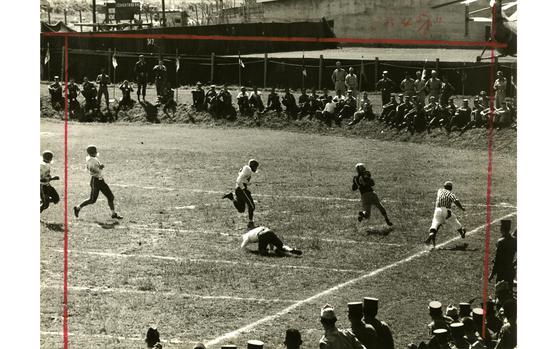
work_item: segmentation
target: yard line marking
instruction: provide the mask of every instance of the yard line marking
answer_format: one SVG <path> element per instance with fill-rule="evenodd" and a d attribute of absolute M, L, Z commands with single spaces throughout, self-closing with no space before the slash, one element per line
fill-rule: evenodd
<path fill-rule="evenodd" d="M 329 271 L 347 273 L 361 273 L 365 272 L 364 270 L 350 269 L 345 269 L 294 265 L 274 264 L 259 262 L 243 262 L 226 260 L 193 258 L 186 258 L 170 256 L 153 255 L 145 254 L 127 254 L 111 252 L 95 251 L 88 251 L 68 250 L 69 253 L 80 254 L 84 254 L 97 256 L 117 258 L 141 258 L 162 260 L 179 262 L 206 263 L 236 265 L 241 265 L 259 267 L 279 268 L 290 269 L 316 270 L 321 271 Z M 62 250 L 54 250 L 58 252 L 62 252 Z"/>
<path fill-rule="evenodd" d="M 74 337 L 81 337 L 103 339 L 113 339 L 121 341 L 130 341 L 135 342 L 139 341 L 144 342 L 145 338 L 120 336 L 107 334 L 85 334 L 68 332 L 67 335 Z M 159 340 L 163 343 L 176 344 L 191 344 L 198 343 L 198 341 L 188 341 L 177 339 L 172 339 L 168 340 Z M 41 336 L 63 336 L 64 332 L 41 331 Z"/>
<path fill-rule="evenodd" d="M 409 262 L 430 253 L 430 250 L 423 250 L 393 263 L 377 269 L 337 285 L 291 305 L 279 311 L 272 315 L 267 316 L 247 325 L 206 342 L 207 347 L 213 346 L 221 342 L 237 337 L 239 334 L 253 330 L 256 327 L 264 323 L 274 320 L 279 317 L 286 314 L 295 309 L 307 303 L 309 303 L 319 298 L 362 280 L 375 276 L 382 272 Z M 461 239 L 457 236 L 437 245 L 436 247 L 440 248 L 452 242 Z M 507 215 L 501 217 L 489 223 L 493 224 L 503 219 L 516 215 L 516 211 Z M 484 224 L 468 232 L 467 235 L 473 234 L 487 226 Z"/>
<path fill-rule="evenodd" d="M 177 228 L 165 228 L 151 227 L 147 225 L 137 224 L 130 224 L 125 226 L 117 225 L 110 228 L 113 229 L 131 229 L 152 231 L 167 232 L 189 233 L 193 233 L 214 234 L 218 233 L 225 236 L 237 236 L 229 233 L 222 233 L 214 231 L 200 230 L 193 230 Z M 373 241 L 362 241 L 342 239 L 316 238 L 312 237 L 290 236 L 289 239 L 300 240 L 315 240 L 323 242 L 345 244 L 362 244 L 375 246 L 375 245 L 400 247 L 407 246 L 407 244 L 392 243 Z M 78 223 L 71 223 L 71 225 L 76 226 L 82 225 L 101 228 L 99 224 L 93 223 L 80 222 Z"/>
<path fill-rule="evenodd" d="M 251 196 L 258 197 L 283 198 L 288 199 L 302 199 L 322 201 L 331 201 L 354 202 L 360 202 L 360 199 L 339 197 L 326 197 L 302 195 L 284 195 L 262 194 L 256 193 Z M 119 183 L 110 185 L 114 186 L 127 188 L 130 187 L 144 189 L 170 191 L 176 191 L 181 190 L 195 193 L 212 194 L 223 194 L 226 192 L 213 190 L 191 189 L 184 188 L 178 189 L 169 187 L 149 186 L 143 186 L 132 184 L 122 184 Z M 490 207 L 516 208 L 516 206 L 506 202 L 492 205 Z M 464 207 L 487 207 L 487 204 L 463 204 Z M 387 202 L 398 203 L 404 201 L 382 199 L 381 202 Z M 185 207 L 179 207 L 175 209 L 182 209 Z M 418 202 L 408 200 L 407 202 Z"/>
<path fill-rule="evenodd" d="M 201 295 L 169 291 L 162 292 L 158 291 L 146 291 L 123 288 L 111 288 L 91 287 L 69 286 L 67 290 L 77 292 L 91 292 L 106 293 L 129 294 L 147 294 L 167 296 L 175 297 L 192 298 L 215 300 L 229 300 L 244 301 L 266 303 L 295 303 L 299 300 L 277 299 L 268 299 L 248 297 L 224 296 Z M 62 285 L 59 286 L 55 285 L 41 285 L 41 288 L 46 289 L 61 289 Z"/>

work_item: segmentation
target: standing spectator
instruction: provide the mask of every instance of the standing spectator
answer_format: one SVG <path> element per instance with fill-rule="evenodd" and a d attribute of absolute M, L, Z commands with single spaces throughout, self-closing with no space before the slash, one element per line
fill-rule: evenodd
<path fill-rule="evenodd" d="M 455 90 L 454 86 L 449 82 L 447 76 L 444 75 L 441 89 L 440 104 L 445 107 L 447 104 L 449 98 L 454 94 Z"/>
<path fill-rule="evenodd" d="M 246 87 L 241 87 L 240 91 L 237 96 L 237 102 L 239 109 L 240 116 L 241 115 L 248 115 L 252 114 L 252 111 L 249 102 L 249 95 L 246 91 Z"/>
<path fill-rule="evenodd" d="M 336 326 L 337 319 L 332 306 L 327 303 L 321 310 L 320 321 L 324 330 L 324 334 L 320 340 L 319 345 L 320 349 L 365 349 L 365 347 L 357 340 L 355 336 L 348 332 L 339 330 Z"/>
<path fill-rule="evenodd" d="M 347 74 L 345 70 L 341 67 L 341 62 L 337 61 L 336 64 L 336 68 L 333 72 L 331 76 L 331 79 L 334 85 L 335 94 L 336 93 L 342 93 L 346 90 L 345 87 L 345 79 Z"/>
<path fill-rule="evenodd" d="M 356 98 L 358 91 L 358 79 L 354 71 L 353 67 L 350 67 L 348 73 L 345 78 L 345 83 L 346 89 L 352 91 L 352 95 Z"/>
<path fill-rule="evenodd" d="M 249 103 L 251 107 L 259 113 L 262 113 L 264 109 L 264 105 L 262 101 L 261 94 L 261 93 L 255 85 L 249 97 Z"/>
<path fill-rule="evenodd" d="M 408 97 L 412 97 L 417 94 L 416 93 L 415 86 L 415 80 L 411 78 L 409 73 L 408 70 L 405 74 L 405 78 L 401 81 L 400 86 L 401 91 L 406 95 L 410 96 Z M 423 100 L 421 104 L 424 104 Z"/>
<path fill-rule="evenodd" d="M 495 107 L 496 109 L 500 108 L 505 100 L 506 96 L 507 84 L 507 79 L 503 76 L 503 72 L 498 70 L 497 74 L 497 78 L 493 84 L 493 88 L 495 92 Z"/>
<path fill-rule="evenodd" d="M 148 73 L 148 66 L 145 60 L 143 55 L 139 55 L 139 60 L 135 63 L 134 72 L 136 77 L 137 87 L 137 100 L 140 101 L 140 96 L 142 93 L 142 98 L 145 103 L 146 87 L 147 87 Z"/>
<path fill-rule="evenodd" d="M 156 85 L 156 92 L 158 97 L 159 97 L 163 96 L 164 90 L 167 80 L 167 70 L 162 59 L 159 59 L 157 64 L 153 69 L 155 85 Z"/>
<path fill-rule="evenodd" d="M 118 104 L 116 111 L 117 114 L 122 107 L 129 108 L 133 106 L 134 102 L 131 98 L 131 92 L 133 92 L 133 89 L 129 84 L 128 80 L 124 80 L 124 82 L 120 85 L 119 89 L 120 89 L 122 93 L 122 97 Z"/>
<path fill-rule="evenodd" d="M 447 330 L 449 326 L 454 320 L 444 315 L 443 316 L 442 305 L 439 301 L 433 301 L 429 303 L 429 314 L 432 320 L 432 322 L 428 325 L 430 332 L 430 334 L 434 334 L 434 330 L 443 329 Z"/>
<path fill-rule="evenodd" d="M 414 82 L 415 93 L 417 97 L 417 100 L 421 101 L 424 105 L 426 96 L 425 91 L 425 82 L 423 78 L 422 77 L 422 72 L 417 70 L 416 75 L 416 79 Z"/>
<path fill-rule="evenodd" d="M 80 91 L 79 87 L 75 82 L 73 78 L 70 78 L 70 81 L 67 87 L 68 93 L 68 105 L 69 107 L 70 117 L 74 117 L 76 113 L 80 108 L 80 105 L 77 99 L 78 95 Z"/>
<path fill-rule="evenodd" d="M 282 106 L 281 108 L 280 98 L 276 92 L 276 90 L 274 87 L 271 89 L 271 93 L 268 95 L 267 102 L 267 106 L 264 110 L 263 113 L 265 113 L 270 110 L 275 110 L 279 115 L 282 111 Z"/>
<path fill-rule="evenodd" d="M 511 228 L 511 220 L 501 220 L 501 232 L 502 238 L 498 239 L 492 271 L 489 277 L 489 281 L 493 279 L 496 275 L 496 282 L 502 281 L 502 280 L 508 283 L 511 288 L 513 286 L 514 272 L 514 261 L 517 249 L 516 239 L 512 237 L 510 232 Z"/>
<path fill-rule="evenodd" d="M 282 98 L 282 103 L 286 108 L 286 112 L 289 117 L 294 118 L 296 117 L 298 112 L 298 108 L 294 95 L 293 95 L 288 87 L 286 87 L 285 90 L 285 94 Z"/>
<path fill-rule="evenodd" d="M 202 111 L 206 109 L 205 100 L 205 92 L 200 81 L 199 80 L 196 84 L 196 88 L 190 92 L 192 93 L 193 103 L 192 107 L 197 111 Z"/>
<path fill-rule="evenodd" d="M 376 318 L 378 312 L 378 308 L 379 300 L 376 298 L 371 298 L 367 297 L 363 299 L 363 310 L 364 322 L 373 326 L 378 336 L 380 349 L 394 349 L 394 342 L 392 332 L 387 323 Z"/>
<path fill-rule="evenodd" d="M 348 304 L 348 318 L 351 324 L 351 328 L 344 331 L 354 336 L 362 344 L 368 349 L 379 349 L 379 342 L 378 335 L 372 325 L 367 324 L 362 321 L 363 314 L 362 303 L 360 302 L 352 302 Z"/>
<path fill-rule="evenodd" d="M 109 98 L 108 85 L 111 83 L 109 75 L 105 73 L 105 69 L 101 67 L 101 73 L 97 76 L 96 81 L 98 83 L 99 87 L 97 94 L 97 103 L 100 109 L 101 107 L 101 96 L 103 95 L 105 98 L 106 106 L 108 110 L 109 108 Z"/>
<path fill-rule="evenodd" d="M 389 103 L 390 98 L 391 94 L 395 89 L 395 84 L 388 76 L 388 71 L 383 71 L 382 74 L 382 78 L 377 82 L 376 87 L 381 93 L 382 101 L 382 105 Z"/>
<path fill-rule="evenodd" d="M 60 80 L 59 76 L 55 76 L 54 78 L 54 82 L 53 83 L 49 85 L 49 93 L 51 97 L 51 105 L 52 105 L 54 109 L 59 109 L 63 107 L 64 102 L 62 94 L 63 90 L 62 89 L 62 85 L 60 84 Z"/>
<path fill-rule="evenodd" d="M 284 344 L 286 347 L 286 349 L 299 349 L 302 344 L 301 333 L 296 329 L 287 329 L 286 332 L 285 337 Z"/>
<path fill-rule="evenodd" d="M 432 70 L 431 73 L 431 77 L 425 84 L 425 88 L 428 92 L 429 96 L 433 96 L 438 100 L 439 100 L 441 92 L 442 85 L 442 81 L 438 78 L 438 74 L 436 70 Z"/>
<path fill-rule="evenodd" d="M 87 77 L 84 77 L 82 86 L 82 90 L 81 92 L 85 99 L 85 109 L 86 113 L 93 112 L 97 107 L 97 90 L 94 83 L 90 82 Z"/>

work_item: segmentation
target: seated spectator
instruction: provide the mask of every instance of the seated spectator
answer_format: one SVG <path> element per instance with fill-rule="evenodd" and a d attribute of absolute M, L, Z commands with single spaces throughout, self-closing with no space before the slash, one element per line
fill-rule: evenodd
<path fill-rule="evenodd" d="M 374 116 L 371 103 L 366 92 L 364 92 L 363 95 L 362 99 L 360 102 L 360 106 L 359 110 L 355 112 L 352 120 L 349 124 L 349 125 L 353 125 L 359 122 L 364 118 L 370 120 L 374 118 Z"/>
<path fill-rule="evenodd" d="M 476 330 L 476 326 L 474 320 L 470 317 L 465 317 L 462 319 L 463 327 L 464 331 L 466 340 L 471 344 L 471 349 L 486 349 L 482 339 Z"/>
<path fill-rule="evenodd" d="M 249 95 L 246 91 L 246 87 L 241 87 L 241 89 L 237 96 L 237 102 L 239 109 L 240 116 L 241 115 L 248 116 L 252 115 L 254 111 L 252 109 L 249 102 Z"/>
<path fill-rule="evenodd" d="M 205 95 L 206 95 L 204 89 L 202 88 L 202 84 L 200 81 L 196 83 L 196 87 L 195 89 L 191 91 L 192 95 L 193 103 L 192 107 L 197 111 L 202 111 L 206 110 Z"/>
<path fill-rule="evenodd" d="M 416 132 L 421 132 L 426 130 L 427 124 L 426 117 L 423 106 L 420 102 L 416 102 L 411 110 L 404 116 L 404 120 L 401 128 L 405 127 L 413 134 Z"/>
<path fill-rule="evenodd" d="M 254 86 L 252 91 L 249 97 L 249 104 L 254 111 L 255 109 L 258 113 L 262 113 L 264 109 L 264 105 L 262 101 L 261 94 L 260 90 L 259 92 L 256 86 Z"/>
<path fill-rule="evenodd" d="M 269 256 L 268 246 L 272 246 L 275 253 L 281 256 L 293 254 L 294 255 L 302 255 L 302 251 L 297 249 L 292 248 L 284 244 L 274 232 L 268 228 L 263 226 L 259 226 L 248 231 L 242 236 L 242 241 L 241 248 L 247 248 L 249 243 L 258 243 L 258 251 L 261 256 Z"/>
<path fill-rule="evenodd" d="M 303 117 L 309 115 L 310 119 L 314 118 L 315 116 L 320 117 L 322 109 L 321 107 L 321 103 L 318 99 L 318 97 L 315 93 L 315 90 L 312 90 L 312 92 L 309 96 L 308 100 L 300 114 Z"/>
<path fill-rule="evenodd" d="M 342 108 L 337 116 L 337 123 L 339 126 L 341 122 L 344 118 L 348 118 L 353 116 L 356 111 L 357 107 L 357 103 L 356 99 L 353 95 L 353 91 L 349 90 L 348 89 L 347 94 L 343 105 Z"/>
<path fill-rule="evenodd" d="M 89 81 L 87 77 L 84 77 L 82 86 L 82 90 L 81 92 L 85 99 L 85 106 L 84 108 L 87 114 L 98 110 L 97 97 L 97 90 L 95 84 Z"/>
<path fill-rule="evenodd" d="M 160 339 L 160 335 L 158 331 L 154 326 L 154 328 L 150 327 L 147 332 L 145 340 L 148 349 L 149 348 L 161 348 Z"/>
<path fill-rule="evenodd" d="M 430 330 L 430 334 L 433 334 L 435 330 L 439 329 L 443 329 L 447 330 L 449 325 L 453 322 L 453 319 L 443 315 L 442 306 L 441 302 L 435 301 L 429 302 L 429 314 L 432 320 L 432 321 L 428 326 Z"/>
<path fill-rule="evenodd" d="M 428 124 L 428 129 L 434 126 L 441 126 L 443 121 L 441 118 L 441 114 L 443 110 L 442 106 L 437 102 L 435 96 L 430 96 L 428 104 L 424 108 Z"/>
<path fill-rule="evenodd" d="M 480 91 L 478 98 L 479 98 L 481 104 L 484 109 L 489 108 L 489 98 L 486 92 L 487 91 Z"/>
<path fill-rule="evenodd" d="M 450 345 L 450 339 L 449 334 L 447 329 L 442 328 L 434 330 L 433 335 L 433 336 L 430 340 L 427 345 L 429 349 L 452 349 Z"/>
<path fill-rule="evenodd" d="M 177 104 L 174 98 L 175 92 L 167 81 L 163 86 L 163 87 L 160 91 L 161 95 L 158 98 L 158 105 L 163 105 L 163 111 L 168 117 L 170 113 L 174 115 L 176 111 Z"/>
<path fill-rule="evenodd" d="M 318 100 L 321 104 L 321 109 L 322 107 L 323 109 L 327 102 L 327 98 L 329 97 L 328 89 L 326 88 L 324 88 L 322 92 L 323 92 L 321 96 L 318 97 Z"/>
<path fill-rule="evenodd" d="M 205 96 L 205 109 L 209 111 L 214 117 L 217 111 L 217 106 L 218 102 L 217 97 L 218 94 L 216 90 L 216 86 L 215 85 L 211 85 Z"/>
<path fill-rule="evenodd" d="M 263 113 L 265 113 L 270 110 L 275 110 L 278 114 L 282 112 L 282 107 L 280 102 L 280 98 L 276 92 L 276 90 L 274 87 L 271 89 L 271 93 L 268 96 L 267 102 L 267 106 L 264 110 Z"/>
<path fill-rule="evenodd" d="M 80 109 L 80 105 L 77 99 L 78 95 L 80 91 L 79 87 L 75 82 L 73 78 L 70 78 L 70 79 L 69 83 L 67 87 L 68 95 L 68 105 L 70 116 L 68 117 L 73 118 L 77 115 L 76 114 Z"/>
<path fill-rule="evenodd" d="M 392 120 L 391 123 L 393 126 L 399 129 L 402 128 L 403 124 L 405 120 L 405 116 L 408 112 L 414 108 L 414 106 L 411 102 L 409 96 L 407 96 L 401 97 L 404 95 L 400 94 L 399 95 L 399 100 L 402 100 L 402 103 L 401 103 L 397 106 L 396 111 Z"/>
<path fill-rule="evenodd" d="M 447 126 L 448 131 L 451 132 L 456 128 L 461 130 L 469 123 L 471 116 L 472 111 L 470 107 L 469 108 L 469 103 L 468 99 L 463 99 L 462 106 L 456 109 L 455 114 L 451 118 Z"/>
<path fill-rule="evenodd" d="M 379 119 L 384 121 L 387 123 L 393 118 L 398 104 L 395 98 L 395 95 L 391 95 L 389 103 L 386 104 L 382 106 L 382 111 L 380 116 Z"/>
<path fill-rule="evenodd" d="M 284 344 L 286 347 L 286 349 L 299 349 L 302 344 L 301 333 L 296 329 L 287 329 L 286 332 L 285 337 Z"/>
<path fill-rule="evenodd" d="M 470 317 L 471 311 L 471 304 L 467 302 L 463 302 L 459 303 L 459 320 L 462 321 L 462 319 L 466 317 Z"/>
<path fill-rule="evenodd" d="M 198 344 L 197 342 L 193 348 L 194 349 L 206 349 L 206 347 L 202 342 L 198 342 Z M 236 349 L 236 346 L 232 346 L 235 347 Z"/>
<path fill-rule="evenodd" d="M 483 309 L 481 308 L 474 308 L 472 311 L 472 318 L 475 324 L 475 328 L 476 330 L 483 339 L 483 342 L 488 345 L 495 337 L 495 334 L 486 326 L 483 326 Z M 483 327 L 485 328 L 485 333 L 482 331 Z"/>
<path fill-rule="evenodd" d="M 503 128 L 511 126 L 513 120 L 510 105 L 505 99 L 502 103 L 501 107 L 496 110 L 495 112 L 494 123 L 494 127 L 499 128 Z"/>
<path fill-rule="evenodd" d="M 465 337 L 464 325 L 460 322 L 455 322 L 450 325 L 451 337 L 451 339 L 452 343 L 456 349 L 470 349 L 471 347 L 471 343 L 469 343 Z"/>
<path fill-rule="evenodd" d="M 365 323 L 373 326 L 376 331 L 378 337 L 380 349 L 394 349 L 394 342 L 392 332 L 390 328 L 386 322 L 377 319 L 379 299 L 367 297 L 363 299 L 363 314 Z"/>
<path fill-rule="evenodd" d="M 54 82 L 53 83 L 49 85 L 49 92 L 51 99 L 51 103 L 53 108 L 58 110 L 64 107 L 64 100 L 62 94 L 63 91 L 60 82 L 59 76 L 55 76 L 54 78 Z"/>
<path fill-rule="evenodd" d="M 455 323 L 459 322 L 459 312 L 457 308 L 451 304 L 449 304 L 446 310 L 446 316 L 451 318 L 453 321 L 453 323 Z"/>
<path fill-rule="evenodd" d="M 285 94 L 282 98 L 282 103 L 286 108 L 286 112 L 289 117 L 294 118 L 296 117 L 299 110 L 294 96 L 290 91 L 290 89 L 286 87 L 285 90 Z"/>
<path fill-rule="evenodd" d="M 332 125 L 332 121 L 335 120 L 336 114 L 335 115 L 336 108 L 336 104 L 333 100 L 331 96 L 328 96 L 326 104 L 322 112 L 322 119 L 330 126 Z"/>
<path fill-rule="evenodd" d="M 306 88 L 302 88 L 300 97 L 298 99 L 298 108 L 300 112 L 300 117 L 302 117 L 305 111 L 303 110 L 305 109 L 309 99 L 309 97 L 306 92 Z"/>
<path fill-rule="evenodd" d="M 320 349 L 366 349 L 353 335 L 348 332 L 339 330 L 336 326 L 337 319 L 332 306 L 327 303 L 321 310 L 320 320 L 324 330 L 324 334 L 320 340 L 319 345 Z"/>
<path fill-rule="evenodd" d="M 371 325 L 367 324 L 362 321 L 363 314 L 362 303 L 360 302 L 353 302 L 348 304 L 348 318 L 351 324 L 351 328 L 344 331 L 352 335 L 363 345 L 368 349 L 379 349 L 379 341 L 378 336 L 375 329 Z"/>
<path fill-rule="evenodd" d="M 133 88 L 129 84 L 128 80 L 124 80 L 124 81 L 119 87 L 122 93 L 122 97 L 118 104 L 116 111 L 116 113 L 118 113 L 120 109 L 124 107 L 126 109 L 125 110 L 130 108 L 134 105 L 134 101 L 131 98 L 131 92 L 133 92 Z"/>
<path fill-rule="evenodd" d="M 237 113 L 235 109 L 232 104 L 232 97 L 230 92 L 229 92 L 227 84 L 225 84 L 218 95 L 218 117 L 224 117 L 227 119 L 235 119 Z"/>

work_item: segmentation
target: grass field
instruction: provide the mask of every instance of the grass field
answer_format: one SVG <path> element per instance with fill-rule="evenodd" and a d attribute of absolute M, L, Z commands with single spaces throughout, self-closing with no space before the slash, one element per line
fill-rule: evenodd
<path fill-rule="evenodd" d="M 379 318 L 391 324 L 397 348 L 428 338 L 427 303 L 432 300 L 456 304 L 482 295 L 487 154 L 484 150 L 455 149 L 431 145 L 268 130 L 212 128 L 191 125 L 87 124 L 70 123 L 68 143 L 68 209 L 89 196 L 89 177 L 84 168 L 86 146 L 92 142 L 98 146 L 106 180 L 115 194 L 117 209 L 125 218 L 117 223 L 111 220 L 104 196 L 96 204 L 83 209 L 79 218 L 69 217 L 69 327 L 71 348 L 120 348 L 141 347 L 148 325 L 157 325 L 167 348 L 188 348 L 200 340 L 218 346 L 230 343 L 243 347 L 247 339 L 262 339 L 268 348 L 281 347 L 285 330 L 291 326 L 301 330 L 305 348 L 316 347 L 322 333 L 318 310 L 327 302 L 335 306 L 341 328 L 347 328 L 346 303 L 367 296 L 380 298 Z M 61 348 L 63 281 L 63 204 L 50 207 L 41 217 L 41 340 L 43 348 Z M 262 163 L 252 188 L 256 201 L 256 223 L 266 225 L 278 232 L 287 244 L 304 250 L 302 258 L 262 257 L 239 249 L 246 221 L 221 194 L 232 189 L 238 169 L 252 156 Z M 436 190 L 449 178 L 455 182 L 454 189 L 468 210 L 458 216 L 471 233 L 464 241 L 454 241 L 429 254 L 422 243 L 431 221 Z M 375 178 L 378 193 L 396 227 L 387 235 L 367 234 L 366 227 L 383 228 L 383 219 L 376 210 L 367 224 L 356 222 L 359 194 L 350 191 L 354 163 L 364 161 Z M 494 154 L 492 190 L 492 221 L 516 212 L 516 154 L 499 151 Z M 53 174 L 63 176 L 64 124 L 56 120 L 41 120 L 41 148 L 55 151 Z M 456 233 L 444 230 L 438 235 L 439 243 L 455 238 Z M 499 223 L 492 225 L 492 247 L 499 234 Z M 63 182 L 55 182 L 55 186 L 62 195 Z M 453 248 L 468 242 L 467 248 Z"/>

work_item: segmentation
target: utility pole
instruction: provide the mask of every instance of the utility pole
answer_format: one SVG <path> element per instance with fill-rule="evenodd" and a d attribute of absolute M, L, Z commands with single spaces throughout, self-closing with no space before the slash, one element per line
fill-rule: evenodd
<path fill-rule="evenodd" d="M 166 27 L 166 23 L 165 6 L 165 0 L 162 0 L 162 26 L 165 27 Z"/>
<path fill-rule="evenodd" d="M 96 21 L 97 23 L 96 16 L 96 0 L 92 0 L 92 21 L 94 25 L 93 27 L 93 31 L 97 31 L 97 27 L 95 25 Z"/>

